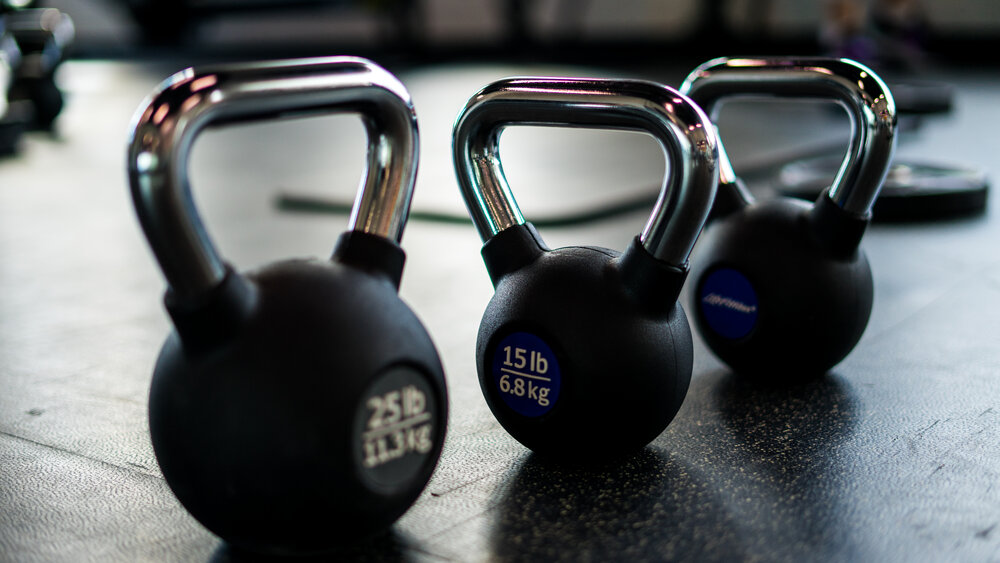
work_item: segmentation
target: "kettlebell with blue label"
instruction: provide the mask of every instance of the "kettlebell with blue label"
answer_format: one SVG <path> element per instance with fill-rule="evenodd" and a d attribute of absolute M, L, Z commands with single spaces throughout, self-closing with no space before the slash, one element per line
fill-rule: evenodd
<path fill-rule="evenodd" d="M 141 224 L 167 282 L 165 304 L 174 326 L 157 360 L 149 395 L 149 426 L 154 451 L 166 481 L 185 508 L 209 530 L 241 548 L 270 553 L 314 553 L 385 529 L 415 501 L 430 477 L 441 451 L 447 415 L 445 380 L 437 351 L 422 324 L 397 295 L 405 256 L 398 243 L 407 218 L 417 167 L 418 136 L 414 111 L 406 89 L 385 70 L 361 58 L 333 57 L 183 70 L 166 81 L 141 106 L 134 121 L 128 154 L 128 171 L 133 201 Z M 219 257 L 195 209 L 187 179 L 188 154 L 199 132 L 210 126 L 283 117 L 302 117 L 337 112 L 360 113 L 368 134 L 367 171 L 356 198 L 347 233 L 342 234 L 330 260 L 289 259 L 246 274 L 237 273 Z"/>
<path fill-rule="evenodd" d="M 847 59 L 803 58 L 723 59 L 709 61 L 691 72 L 680 89 L 712 115 L 722 100 L 734 97 L 763 97 L 774 99 L 814 98 L 836 102 L 849 113 L 853 127 L 849 148 L 833 185 L 812 204 L 791 198 L 754 199 L 736 177 L 720 143 L 720 185 L 710 220 L 693 258 L 691 299 L 696 325 L 711 350 L 734 371 L 762 379 L 783 380 L 821 375 L 845 358 L 859 340 L 867 324 L 873 303 L 873 283 L 870 265 L 859 244 L 871 217 L 871 209 L 886 175 L 895 146 L 896 112 L 893 99 L 884 82 L 868 68 Z"/>
<path fill-rule="evenodd" d="M 484 244 L 481 253 L 496 291 L 485 311 L 478 334 L 476 360 L 481 388 L 495 417 L 512 436 L 538 454 L 576 461 L 599 461 L 634 452 L 656 438 L 676 415 L 688 388 L 692 369 L 692 341 L 685 314 L 677 299 L 688 270 L 688 257 L 710 209 L 718 178 L 715 132 L 704 113 L 683 95 L 668 87 L 645 81 L 542 78 L 510 78 L 493 83 L 474 95 L 457 119 L 454 130 L 453 155 L 462 195 Z M 623 253 L 599 247 L 548 248 L 532 225 L 524 219 L 506 181 L 499 156 L 499 137 L 508 125 L 536 125 L 618 129 L 645 132 L 661 143 L 669 171 L 649 221 Z"/>

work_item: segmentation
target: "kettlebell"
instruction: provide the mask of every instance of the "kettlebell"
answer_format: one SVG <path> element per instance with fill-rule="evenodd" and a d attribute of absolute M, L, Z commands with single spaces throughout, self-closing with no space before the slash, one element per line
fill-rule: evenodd
<path fill-rule="evenodd" d="M 137 111 L 128 148 L 128 175 L 137 216 L 168 284 L 164 301 L 174 326 L 156 362 L 149 395 L 149 426 L 154 451 L 167 483 L 184 507 L 208 529 L 237 547 L 267 553 L 315 553 L 386 528 L 412 504 L 428 481 L 441 451 L 448 411 L 443 369 L 433 343 L 417 317 L 397 296 L 405 257 L 399 243 L 407 216 L 416 174 L 418 146 L 416 119 L 407 91 L 390 73 L 366 60 L 347 56 L 188 69 L 166 80 Z M 361 114 L 368 136 L 367 172 L 358 192 L 347 231 L 341 235 L 330 260 L 298 259 L 283 261 L 240 275 L 218 255 L 194 207 L 187 176 L 188 153 L 200 131 L 216 124 L 352 111 Z"/>
<path fill-rule="evenodd" d="M 886 175 L 895 146 L 896 112 L 892 95 L 882 80 L 867 67 L 846 59 L 809 58 L 795 59 L 767 58 L 751 59 L 723 58 L 707 62 L 693 71 L 680 88 L 712 115 L 722 100 L 736 96 L 767 97 L 774 99 L 814 98 L 834 101 L 846 110 L 853 124 L 849 148 L 832 186 L 813 203 L 782 197 L 754 200 L 733 172 L 720 139 L 720 185 L 710 220 L 693 258 L 692 307 L 697 328 L 712 351 L 734 371 L 762 380 L 785 381 L 821 375 L 837 364 L 856 346 L 867 324 L 873 303 L 873 283 L 870 265 L 859 244 L 871 217 L 871 210 Z"/>
<path fill-rule="evenodd" d="M 471 98 L 454 126 L 453 152 L 459 185 L 470 214 L 483 242 L 482 255 L 495 290 L 483 316 L 477 339 L 476 361 L 481 389 L 496 419 L 514 438 L 538 454 L 575 462 L 601 462 L 637 451 L 658 436 L 678 412 L 689 385 L 692 367 L 692 339 L 685 314 L 677 299 L 688 269 L 687 259 L 711 207 L 718 177 L 715 133 L 705 114 L 687 98 L 669 87 L 643 81 L 561 78 L 510 78 L 490 84 Z M 548 248 L 531 223 L 525 221 L 505 179 L 499 155 L 499 139 L 504 127 L 518 124 L 635 130 L 656 138 L 665 153 L 668 171 L 649 221 L 623 253 L 596 247 Z"/>

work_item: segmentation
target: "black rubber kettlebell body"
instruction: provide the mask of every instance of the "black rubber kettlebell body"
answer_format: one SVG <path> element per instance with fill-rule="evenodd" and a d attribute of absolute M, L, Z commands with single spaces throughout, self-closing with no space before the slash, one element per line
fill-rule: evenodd
<path fill-rule="evenodd" d="M 164 301 L 176 328 L 167 339 L 156 364 L 149 397 L 150 435 L 164 478 L 186 509 L 211 531 L 241 548 L 270 553 L 307 553 L 324 551 L 385 529 L 414 502 L 429 479 L 441 451 L 448 411 L 443 369 L 429 334 L 398 294 L 405 256 L 398 243 L 412 191 L 416 162 L 416 124 L 403 87 L 384 70 L 363 59 L 338 57 L 188 71 L 177 77 L 141 111 L 130 154 L 130 177 L 139 217 L 170 285 Z M 299 259 L 283 261 L 244 275 L 236 272 L 218 258 L 189 202 L 183 164 L 197 131 L 214 120 L 233 121 L 273 116 L 275 110 L 312 114 L 357 108 L 369 127 L 369 169 L 352 216 L 352 228 L 341 236 L 330 261 Z M 163 106 L 180 109 L 170 128 L 145 120 Z M 206 107 L 215 88 L 218 106 Z M 182 103 L 197 94 L 199 102 Z M 166 155 L 152 152 L 167 147 Z"/>
<path fill-rule="evenodd" d="M 345 264 L 337 255 L 332 262 L 298 260 L 281 262 L 245 276 L 231 272 L 224 288 L 207 306 L 189 312 L 170 307 L 177 324 L 191 326 L 186 342 L 176 331 L 168 338 L 156 364 L 150 394 L 150 433 L 161 469 L 179 500 L 203 525 L 234 544 L 268 552 L 275 545 L 295 547 L 290 551 L 320 551 L 334 542 L 366 536 L 391 524 L 413 503 L 432 473 L 443 442 L 446 402 L 443 371 L 430 338 L 412 311 L 399 299 L 392 273 Z M 230 335 L 219 341 L 219 328 L 206 335 L 203 327 L 218 324 L 220 308 L 232 313 Z M 392 252 L 401 264 L 402 250 L 388 248 Z M 200 317 L 209 314 L 214 319 L 203 325 Z"/>
<path fill-rule="evenodd" d="M 687 256 L 708 213 L 717 177 L 715 139 L 700 110 L 672 89 L 646 82 L 527 78 L 498 81 L 474 96 L 456 124 L 455 155 L 458 178 L 471 213 L 485 243 L 481 252 L 496 291 L 483 315 L 477 342 L 477 368 L 482 391 L 497 420 L 516 439 L 539 454 L 575 461 L 601 461 L 637 451 L 658 436 L 676 415 L 689 385 L 692 367 L 692 341 L 685 314 L 677 299 L 687 272 Z M 518 123 L 576 125 L 632 129 L 651 133 L 665 148 L 671 173 L 646 228 L 623 253 L 597 247 L 571 247 L 549 250 L 531 224 L 524 221 L 505 182 L 496 151 L 501 127 Z"/>
<path fill-rule="evenodd" d="M 718 59 L 704 64 L 690 74 L 681 89 L 710 112 L 723 98 L 746 95 L 780 98 L 816 98 L 835 101 L 848 110 L 854 127 L 849 149 L 834 185 L 811 204 L 788 198 L 755 200 L 736 178 L 722 150 L 721 181 L 711 217 L 694 255 L 690 297 L 698 330 L 714 353 L 736 372 L 761 379 L 786 380 L 821 375 L 845 358 L 861 338 L 872 310 L 873 282 L 871 270 L 860 243 L 871 216 L 871 208 L 885 177 L 895 144 L 895 107 L 886 86 L 873 72 L 851 60 L 819 59 Z"/>
<path fill-rule="evenodd" d="M 700 248 L 695 252 L 692 295 L 696 323 L 707 344 L 738 373 L 782 377 L 821 374 L 841 361 L 855 347 L 867 324 L 873 301 L 873 276 L 864 252 L 847 241 L 852 237 L 859 239 L 867 222 L 846 217 L 823 198 L 815 205 L 825 207 L 827 215 L 800 199 L 776 198 L 753 203 L 743 210 L 711 223 L 702 235 Z M 841 234 L 833 239 L 824 235 L 837 220 Z"/>

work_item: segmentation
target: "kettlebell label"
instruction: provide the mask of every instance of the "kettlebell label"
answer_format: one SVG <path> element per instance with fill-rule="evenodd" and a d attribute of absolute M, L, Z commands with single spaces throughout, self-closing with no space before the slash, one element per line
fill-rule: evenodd
<path fill-rule="evenodd" d="M 496 389 L 506 404 L 516 412 L 526 417 L 538 417 L 550 411 L 558 398 L 561 381 L 560 369 L 555 355 L 549 346 L 540 338 L 533 334 L 525 332 L 515 332 L 502 339 L 494 350 L 492 372 Z"/>
<path fill-rule="evenodd" d="M 366 468 L 373 468 L 413 452 L 425 454 L 432 448 L 429 423 L 431 415 L 426 410 L 426 395 L 413 385 L 371 398 L 366 402 L 371 415 L 367 425 L 367 431 L 363 434 L 364 459 L 363 463 Z"/>
<path fill-rule="evenodd" d="M 749 334 L 756 324 L 758 315 L 758 299 L 752 285 L 743 274 L 734 269 L 723 268 L 714 271 L 705 278 L 700 288 L 700 307 L 704 318 L 710 328 L 724 338 L 739 339 Z"/>
<path fill-rule="evenodd" d="M 388 487 L 403 483 L 417 475 L 428 455 L 434 449 L 435 427 L 435 400 L 431 389 L 418 372 L 401 366 L 387 372 L 373 383 L 365 394 L 355 418 L 356 437 L 355 455 L 364 475 L 377 484 Z"/>

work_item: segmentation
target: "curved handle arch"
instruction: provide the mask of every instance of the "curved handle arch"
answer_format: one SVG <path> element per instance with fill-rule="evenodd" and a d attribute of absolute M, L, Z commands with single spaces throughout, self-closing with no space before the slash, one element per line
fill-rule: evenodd
<path fill-rule="evenodd" d="M 852 131 L 849 149 L 828 195 L 835 205 L 856 216 L 868 216 L 887 173 L 895 146 L 897 117 L 895 104 L 889 89 L 879 76 L 866 66 L 848 59 L 818 58 L 718 58 L 702 64 L 688 75 L 679 90 L 701 105 L 714 119 L 722 100 L 737 97 L 795 98 L 830 99 L 844 107 L 851 119 Z M 736 180 L 728 160 L 723 156 L 722 168 L 724 180 Z"/>
<path fill-rule="evenodd" d="M 341 112 L 360 113 L 368 135 L 367 165 L 349 220 L 349 229 L 378 235 L 399 242 L 408 215 L 418 163 L 418 134 L 416 118 L 410 97 L 404 86 L 387 71 L 370 61 L 355 57 L 329 57 L 243 64 L 184 70 L 167 79 L 141 104 L 132 122 L 128 151 L 128 174 L 133 202 L 142 228 L 172 292 L 180 298 L 196 297 L 217 286 L 225 277 L 226 267 L 210 239 L 195 208 L 187 176 L 188 158 L 195 138 L 206 128 L 234 123 Z"/>
<path fill-rule="evenodd" d="M 517 77 L 494 82 L 473 96 L 458 117 L 454 127 L 453 154 L 459 185 L 473 221 L 484 242 L 508 228 L 525 223 L 505 177 L 499 154 L 499 139 L 504 128 L 511 125 L 535 125 L 628 130 L 648 133 L 656 139 L 664 150 L 669 169 L 652 213 L 639 238 L 644 248 L 657 259 L 678 266 L 685 265 L 711 207 L 718 178 L 718 153 L 715 131 L 706 115 L 689 99 L 672 88 L 646 81 L 575 78 L 537 78 Z"/>

